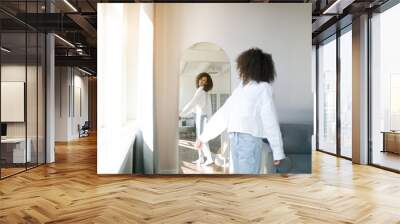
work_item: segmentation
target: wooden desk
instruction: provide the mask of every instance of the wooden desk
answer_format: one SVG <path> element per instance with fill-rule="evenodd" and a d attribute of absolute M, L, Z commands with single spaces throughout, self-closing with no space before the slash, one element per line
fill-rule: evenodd
<path fill-rule="evenodd" d="M 400 154 L 400 132 L 398 131 L 396 132 L 388 131 L 386 132 L 382 132 L 383 134 L 383 151 L 381 152 L 391 152 L 393 153 Z"/>

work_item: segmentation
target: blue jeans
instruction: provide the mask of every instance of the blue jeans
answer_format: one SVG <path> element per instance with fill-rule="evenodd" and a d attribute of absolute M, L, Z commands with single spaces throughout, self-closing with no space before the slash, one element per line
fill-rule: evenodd
<path fill-rule="evenodd" d="M 233 166 L 233 172 L 236 174 L 260 174 L 262 149 L 264 144 L 261 138 L 255 137 L 249 134 L 243 133 L 231 132 L 233 133 L 229 133 L 230 144 L 230 148 L 232 155 L 232 159 L 231 163 Z"/>
<path fill-rule="evenodd" d="M 196 137 L 199 137 L 202 133 L 204 129 L 205 125 L 205 124 L 207 121 L 208 120 L 207 115 L 201 115 L 200 121 L 199 122 L 196 117 L 196 121 Z"/>
<path fill-rule="evenodd" d="M 202 150 L 197 150 L 198 152 L 199 159 L 202 160 L 204 156 L 206 157 L 207 161 L 212 161 L 212 155 L 208 143 L 204 143 L 201 149 Z M 204 130 L 205 125 L 207 121 L 207 115 L 203 115 L 200 117 L 200 121 L 199 122 L 196 118 L 196 138 L 197 138 L 201 135 Z"/>

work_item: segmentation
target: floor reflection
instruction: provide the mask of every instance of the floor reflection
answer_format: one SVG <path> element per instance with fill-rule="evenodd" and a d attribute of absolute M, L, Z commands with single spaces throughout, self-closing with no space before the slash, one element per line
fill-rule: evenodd
<path fill-rule="evenodd" d="M 229 174 L 229 168 L 227 165 L 226 167 L 218 166 L 215 163 L 211 165 L 207 166 L 196 164 L 191 162 L 198 159 L 198 154 L 197 150 L 194 146 L 194 141 L 190 140 L 179 140 L 179 160 L 180 168 L 179 173 L 182 174 Z M 211 153 L 215 162 L 215 153 Z"/>

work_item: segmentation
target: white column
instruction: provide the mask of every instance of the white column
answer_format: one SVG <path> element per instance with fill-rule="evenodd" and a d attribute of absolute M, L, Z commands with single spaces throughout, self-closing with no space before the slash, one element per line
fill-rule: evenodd
<path fill-rule="evenodd" d="M 46 72 L 46 163 L 50 163 L 55 162 L 55 147 L 54 143 L 55 129 L 55 52 L 54 34 L 47 34 L 46 39 L 46 59 L 47 63 Z"/>
<path fill-rule="evenodd" d="M 361 15 L 361 16 L 353 20 L 352 29 L 352 53 L 353 51 L 352 60 L 353 64 L 352 69 L 353 69 L 352 92 L 353 96 L 352 105 L 352 159 L 354 163 L 363 164 L 368 164 L 368 38 L 368 15 Z"/>

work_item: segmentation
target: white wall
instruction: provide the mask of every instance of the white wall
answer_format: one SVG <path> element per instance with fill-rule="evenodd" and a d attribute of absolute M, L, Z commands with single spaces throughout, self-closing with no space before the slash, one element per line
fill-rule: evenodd
<path fill-rule="evenodd" d="M 227 54 L 231 62 L 232 88 L 236 87 L 239 82 L 238 75 L 234 61 L 240 53 L 252 47 L 258 47 L 272 54 L 277 72 L 277 79 L 274 84 L 275 100 L 279 116 L 281 122 L 292 123 L 313 123 L 313 101 L 311 82 L 311 4 L 263 4 L 259 3 L 251 4 L 245 4 L 157 4 L 155 14 L 156 33 L 155 46 L 156 51 L 155 62 L 156 134 L 156 145 L 158 161 L 155 169 L 161 173 L 174 173 L 178 172 L 177 161 L 177 129 L 178 119 L 179 65 L 183 52 L 196 42 L 209 42 L 214 43 L 223 49 Z"/>
<path fill-rule="evenodd" d="M 1 82 L 22 82 L 27 83 L 25 79 L 28 78 L 28 83 L 30 88 L 27 88 L 27 122 L 7 122 L 7 133 L 8 137 L 24 137 L 26 132 L 25 127 L 27 124 L 27 136 L 30 137 L 34 132 L 36 137 L 37 126 L 36 128 L 37 119 L 36 108 L 37 110 L 36 81 L 36 66 L 29 66 L 14 64 L 9 64 L 1 66 Z M 7 110 L 11 108 L 1 108 L 1 110 Z M 24 108 L 21 109 L 24 110 Z"/>
<path fill-rule="evenodd" d="M 69 109 L 69 86 L 70 82 L 69 67 L 56 67 L 55 70 L 55 111 L 54 115 L 55 119 L 55 136 L 54 134 L 55 141 L 68 141 L 69 139 L 68 135 L 69 131 L 69 124 L 68 122 L 70 114 Z"/>
<path fill-rule="evenodd" d="M 79 136 L 78 127 L 77 129 L 78 123 L 81 127 L 88 119 L 88 76 L 83 76 L 86 75 L 75 68 L 74 75 L 74 83 L 73 81 L 74 90 L 73 94 L 76 94 L 73 96 L 74 102 L 74 107 L 75 113 L 73 113 L 73 118 L 71 122 L 72 124 L 71 123 L 72 128 L 71 133 L 72 138 L 79 138 Z M 80 91 L 80 99 L 78 95 L 78 91 Z"/>
<path fill-rule="evenodd" d="M 137 131 L 142 131 L 144 143 L 144 164 L 145 172 L 153 173 L 153 43 L 153 4 L 98 4 L 98 95 L 98 142 L 97 173 L 102 174 L 131 173 L 132 169 L 132 147 Z"/>
<path fill-rule="evenodd" d="M 77 69 L 72 67 L 56 67 L 55 72 L 55 113 L 55 141 L 68 141 L 79 138 L 78 124 L 82 126 L 86 120 L 88 122 L 88 77 L 83 73 Z M 80 114 L 79 106 L 82 111 Z"/>
<path fill-rule="evenodd" d="M 39 163 L 44 163 L 44 144 L 45 146 L 44 137 L 44 127 L 45 123 L 44 116 L 44 86 L 42 68 L 41 66 L 36 66 L 14 63 L 12 64 L 5 64 L 1 66 L 1 82 L 23 82 L 26 86 L 26 109 L 24 101 L 22 107 L 17 108 L 5 107 L 5 104 L 1 109 L 3 113 L 6 111 L 13 113 L 18 113 L 23 115 L 26 111 L 26 122 L 23 117 L 22 122 L 7 122 L 7 137 L 25 137 L 25 135 L 30 139 L 33 161 L 36 161 L 37 150 L 39 153 Z M 54 153 L 54 151 L 48 150 L 49 154 Z M 48 157 L 50 162 L 52 162 L 51 157 Z M 9 110 L 19 110 L 21 111 L 7 111 Z M 2 89 L 2 95 L 4 93 L 4 89 Z M 20 93 L 24 94 L 24 89 Z M 3 98 L 8 96 L 1 95 Z"/>

